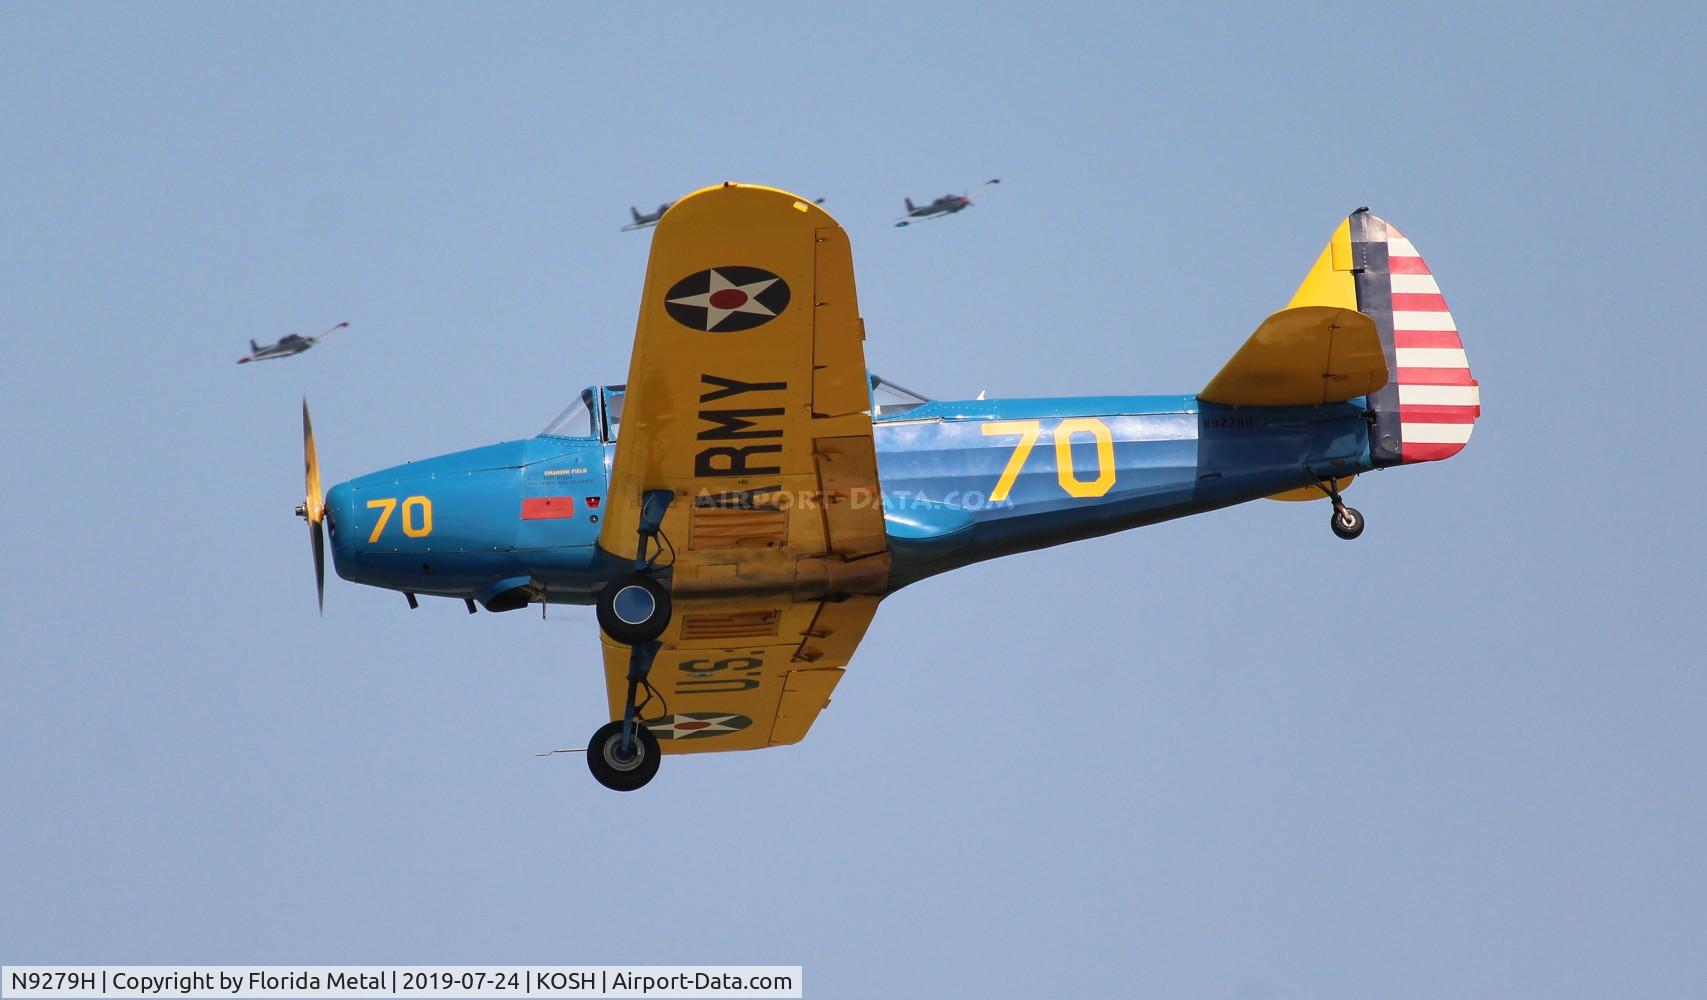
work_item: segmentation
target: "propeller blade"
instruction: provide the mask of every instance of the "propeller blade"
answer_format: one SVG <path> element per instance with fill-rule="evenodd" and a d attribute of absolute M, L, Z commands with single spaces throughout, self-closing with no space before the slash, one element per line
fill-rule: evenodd
<path fill-rule="evenodd" d="M 317 603 L 322 614 L 324 609 L 324 520 L 325 504 L 321 486 L 311 421 L 307 403 L 303 400 L 303 431 L 305 494 L 304 502 L 297 508 L 297 513 L 306 519 L 309 526 L 316 581 Z"/>
<path fill-rule="evenodd" d="M 311 421 L 307 404 L 304 398 L 303 405 L 303 430 L 305 473 L 305 514 L 311 525 L 318 525 L 322 519 L 324 508 L 324 498 L 321 489 Z"/>
<path fill-rule="evenodd" d="M 328 337 L 332 334 L 348 327 L 349 323 L 347 321 L 339 323 L 315 337 L 311 339 L 316 343 Z"/>
<path fill-rule="evenodd" d="M 318 610 L 323 614 L 324 606 L 324 528 L 321 522 L 316 521 L 310 524 L 310 532 L 315 571 Z"/>

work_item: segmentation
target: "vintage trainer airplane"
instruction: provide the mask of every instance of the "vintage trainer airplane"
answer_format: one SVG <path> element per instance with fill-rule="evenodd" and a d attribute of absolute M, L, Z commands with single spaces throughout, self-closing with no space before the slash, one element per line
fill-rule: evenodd
<path fill-rule="evenodd" d="M 656 212 L 642 213 L 635 207 L 631 206 L 632 223 L 621 227 L 621 231 L 628 232 L 656 225 L 673 204 L 672 202 L 661 203 Z"/>
<path fill-rule="evenodd" d="M 974 202 L 976 195 L 972 193 L 954 194 L 950 193 L 941 196 L 926 205 L 915 205 L 909 197 L 903 198 L 908 217 L 897 221 L 894 225 L 898 228 L 904 228 L 918 221 L 926 221 L 957 213 L 971 206 Z M 983 189 L 1000 183 L 1000 178 L 992 178 L 979 187 L 979 194 Z"/>
<path fill-rule="evenodd" d="M 538 436 L 397 466 L 340 484 L 322 497 L 306 403 L 303 411 L 307 496 L 299 511 L 309 522 L 319 590 L 323 593 L 322 524 L 330 524 L 337 574 L 371 586 L 456 598 L 502 612 L 541 602 L 596 605 L 611 721 L 594 732 L 586 758 L 596 779 L 611 789 L 636 790 L 654 776 L 661 754 L 753 749 L 799 742 L 827 703 L 882 599 L 914 581 L 977 561 L 1263 499 L 1328 499 L 1337 536 L 1356 538 L 1365 522 L 1340 496 L 1357 473 L 1450 457 L 1467 443 L 1480 402 L 1453 319 L 1424 261 L 1399 230 L 1361 208 L 1340 224 L 1286 308 L 1268 317 L 1199 393 L 1186 395 L 930 401 L 867 374 L 849 240 L 832 216 L 782 190 L 731 183 L 690 194 L 667 213 L 655 232 L 627 384 L 590 388 Z"/>
<path fill-rule="evenodd" d="M 272 344 L 262 346 L 251 337 L 250 343 L 252 354 L 238 359 L 237 364 L 287 357 L 305 352 L 332 334 L 349 326 L 349 322 L 341 322 L 316 337 L 307 337 L 294 333 L 288 334 Z"/>

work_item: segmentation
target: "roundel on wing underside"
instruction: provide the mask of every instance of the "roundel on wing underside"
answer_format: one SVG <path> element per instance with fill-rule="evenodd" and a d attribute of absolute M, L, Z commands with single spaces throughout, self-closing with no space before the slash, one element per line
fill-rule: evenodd
<path fill-rule="evenodd" d="M 713 737 L 741 731 L 753 724 L 749 717 L 733 713 L 698 712 L 685 714 L 674 714 L 643 720 L 643 724 L 660 740 L 680 740 Z"/>
<path fill-rule="evenodd" d="M 697 331 L 722 333 L 748 330 L 764 324 L 782 313 L 790 302 L 790 289 L 780 277 L 763 269 L 747 266 L 723 266 L 697 272 L 679 280 L 665 294 L 665 307 L 670 316 L 681 324 Z"/>

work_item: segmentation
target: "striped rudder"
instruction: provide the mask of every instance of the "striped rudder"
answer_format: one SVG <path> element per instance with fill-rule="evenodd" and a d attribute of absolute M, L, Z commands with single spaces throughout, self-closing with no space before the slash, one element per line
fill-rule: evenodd
<path fill-rule="evenodd" d="M 1465 447 L 1480 411 L 1479 387 L 1471 373 L 1456 323 L 1429 268 L 1408 238 L 1386 221 L 1361 210 L 1348 219 L 1358 308 L 1376 321 L 1392 374 L 1389 384 L 1369 398 L 1376 419 L 1371 435 L 1371 454 L 1377 466 L 1448 459 Z"/>
<path fill-rule="evenodd" d="M 1373 421 L 1370 437 L 1371 458 L 1377 466 L 1438 460 L 1453 456 L 1465 446 L 1480 410 L 1479 387 L 1471 374 L 1455 321 L 1430 270 L 1408 238 L 1384 220 L 1360 209 L 1341 224 L 1294 296 L 1290 306 L 1327 305 L 1358 310 L 1375 321 L 1390 374 L 1389 383 L 1367 397 Z"/>

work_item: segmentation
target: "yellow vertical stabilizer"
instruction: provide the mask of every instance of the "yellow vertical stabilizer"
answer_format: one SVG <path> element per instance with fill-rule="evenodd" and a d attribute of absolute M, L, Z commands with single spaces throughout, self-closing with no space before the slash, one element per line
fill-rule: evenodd
<path fill-rule="evenodd" d="M 1358 307 L 1355 285 L 1352 273 L 1353 261 L 1349 220 L 1343 220 L 1288 304 L 1288 308 L 1304 306 L 1328 306 L 1356 311 Z"/>

